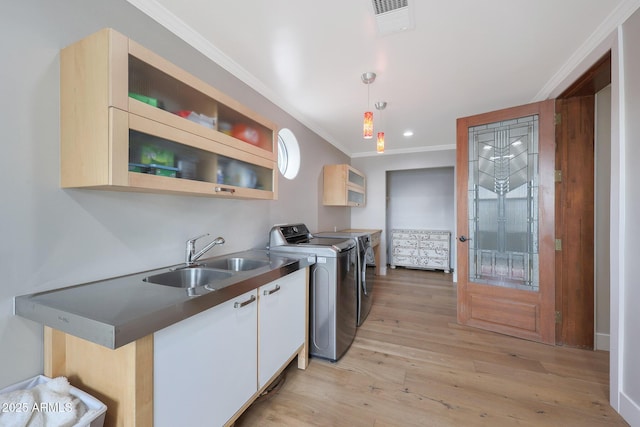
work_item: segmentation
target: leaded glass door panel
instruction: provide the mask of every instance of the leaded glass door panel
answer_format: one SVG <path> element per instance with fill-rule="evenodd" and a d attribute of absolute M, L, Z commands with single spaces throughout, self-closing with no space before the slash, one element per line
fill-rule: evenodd
<path fill-rule="evenodd" d="M 554 343 L 554 304 L 553 187 L 554 151 L 553 100 L 539 103 L 458 119 L 457 138 L 458 225 L 458 319 L 461 323 L 538 341 Z"/>

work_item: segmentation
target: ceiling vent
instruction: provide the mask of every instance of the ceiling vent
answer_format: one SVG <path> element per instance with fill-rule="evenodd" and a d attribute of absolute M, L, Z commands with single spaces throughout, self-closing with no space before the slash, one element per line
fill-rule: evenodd
<path fill-rule="evenodd" d="M 413 14 L 408 0 L 372 0 L 373 7 L 379 34 L 384 35 L 410 30 L 414 27 Z"/>

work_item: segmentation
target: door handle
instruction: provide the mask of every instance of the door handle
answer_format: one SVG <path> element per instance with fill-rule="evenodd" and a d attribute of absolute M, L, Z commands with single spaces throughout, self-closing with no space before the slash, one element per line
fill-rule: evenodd
<path fill-rule="evenodd" d="M 459 237 L 459 241 L 464 243 L 465 242 L 468 240 L 472 240 L 472 238 L 467 238 L 466 236 L 462 235 Z"/>

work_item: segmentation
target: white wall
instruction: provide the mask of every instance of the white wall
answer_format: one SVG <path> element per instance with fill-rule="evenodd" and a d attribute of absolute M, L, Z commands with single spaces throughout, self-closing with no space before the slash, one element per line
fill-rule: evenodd
<path fill-rule="evenodd" d="M 352 159 L 352 165 L 367 176 L 367 205 L 363 208 L 352 208 L 351 213 L 351 224 L 354 228 L 377 229 L 383 230 L 380 247 L 387 248 L 386 225 L 386 180 L 387 172 L 404 170 L 446 167 L 455 167 L 455 148 L 447 150 L 435 151 L 407 154 L 387 154 L 356 158 Z M 381 252 L 382 273 L 386 275 L 387 257 L 386 250 Z M 452 259 L 455 259 L 455 244 L 452 248 Z M 452 141 L 453 147 L 456 141 Z M 455 236 L 455 230 L 452 231 Z"/>
<path fill-rule="evenodd" d="M 185 239 L 205 232 L 224 236 L 228 243 L 212 251 L 212 256 L 266 245 L 268 231 L 275 222 L 304 222 L 314 229 L 330 223 L 342 228 L 350 227 L 349 210 L 332 211 L 320 206 L 318 192 L 322 177 L 322 165 L 326 163 L 349 163 L 349 158 L 234 77 L 207 59 L 123 0 L 56 0 L 24 0 L 4 3 L 0 23 L 0 53 L 3 59 L 0 74 L 4 102 L 0 106 L 3 166 L 1 170 L 0 253 L 0 388 L 43 372 L 42 325 L 13 315 L 13 297 L 178 263 L 183 260 Z M 280 179 L 278 201 L 247 201 L 193 197 L 80 190 L 61 190 L 59 186 L 59 49 L 104 27 L 112 27 L 189 71 L 296 134 L 302 151 L 302 171 L 295 181 Z"/>
<path fill-rule="evenodd" d="M 640 181 L 640 169 L 637 164 L 640 157 L 640 66 L 640 8 L 623 24 L 621 34 L 621 71 L 620 89 L 622 93 L 620 100 L 621 118 L 621 148 L 619 154 L 621 181 L 621 218 L 623 223 L 620 232 L 620 242 L 623 249 L 620 278 L 619 301 L 621 305 L 618 320 L 620 322 L 618 334 L 619 339 L 618 356 L 620 374 L 618 387 L 620 398 L 620 412 L 631 425 L 640 425 L 640 365 L 638 361 L 640 353 L 640 311 L 637 306 L 640 301 L 640 248 L 637 239 L 640 234 L 640 193 L 636 184 Z"/>

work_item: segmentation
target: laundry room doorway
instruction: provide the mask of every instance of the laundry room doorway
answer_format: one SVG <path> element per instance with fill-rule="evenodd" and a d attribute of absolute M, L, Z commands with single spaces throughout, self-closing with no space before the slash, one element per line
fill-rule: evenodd
<path fill-rule="evenodd" d="M 387 259 L 390 265 L 394 268 L 394 247 L 393 230 L 448 232 L 447 256 L 448 268 L 440 268 L 439 264 L 436 269 L 450 272 L 455 265 L 455 245 L 451 244 L 455 231 L 455 171 L 453 166 L 404 170 L 395 170 L 387 171 L 386 184 L 386 217 L 387 245 Z M 414 248 L 403 249 L 396 246 L 395 252 L 400 251 L 407 254 L 407 263 L 419 268 L 433 269 L 426 257 L 426 249 Z"/>

